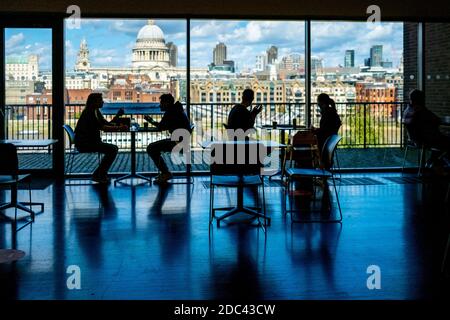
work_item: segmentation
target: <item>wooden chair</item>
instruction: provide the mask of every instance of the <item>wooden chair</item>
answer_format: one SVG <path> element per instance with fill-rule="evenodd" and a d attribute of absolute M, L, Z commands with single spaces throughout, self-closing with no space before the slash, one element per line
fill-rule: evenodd
<path fill-rule="evenodd" d="M 290 141 L 289 146 L 284 154 L 284 158 L 282 164 L 282 179 L 284 177 L 287 165 L 287 161 L 289 161 L 289 168 L 294 167 L 294 164 L 300 165 L 303 167 L 312 168 L 316 168 L 320 166 L 320 154 L 318 146 L 318 142 L 317 138 L 312 131 L 307 130 L 303 131 L 299 131 L 291 137 Z"/>
<path fill-rule="evenodd" d="M 342 222 L 342 215 L 333 167 L 334 155 L 338 144 L 341 139 L 340 135 L 332 135 L 325 141 L 321 155 L 321 167 L 313 169 L 307 168 L 290 168 L 286 170 L 287 177 L 288 177 L 286 194 L 289 195 L 284 199 L 289 198 L 290 205 L 290 209 L 285 209 L 286 213 L 291 212 L 291 222 Z M 292 193 L 292 182 L 303 178 L 321 178 L 324 182 L 324 193 L 326 191 L 329 197 L 330 207 L 331 205 L 331 194 L 328 190 L 328 179 L 332 181 L 334 189 L 339 212 L 339 217 L 336 219 L 304 220 L 300 220 L 294 221 L 292 213 L 295 212 L 292 208 L 292 204 L 293 200 L 290 196 Z"/>

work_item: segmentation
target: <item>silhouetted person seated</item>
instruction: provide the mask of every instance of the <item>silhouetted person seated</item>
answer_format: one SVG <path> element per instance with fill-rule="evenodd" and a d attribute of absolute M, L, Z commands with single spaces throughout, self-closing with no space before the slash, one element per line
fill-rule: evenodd
<path fill-rule="evenodd" d="M 160 96 L 160 109 L 165 112 L 160 122 L 155 121 L 149 116 L 145 116 L 145 120 L 157 127 L 158 131 L 164 131 L 168 130 L 171 135 L 176 129 L 187 129 L 190 133 L 190 123 L 181 103 L 177 101 L 176 103 L 172 94 L 164 94 Z M 154 162 L 160 172 L 154 183 L 161 184 L 165 183 L 173 177 L 162 157 L 162 152 L 171 152 L 179 141 L 173 141 L 169 138 L 150 143 L 147 148 L 147 153 Z"/>
<path fill-rule="evenodd" d="M 448 156 L 450 153 L 450 138 L 440 132 L 439 127 L 441 121 L 439 117 L 425 107 L 425 96 L 423 92 L 417 89 L 410 92 L 410 104 L 405 111 L 403 120 L 409 137 L 414 143 L 420 146 L 422 145 L 428 148 L 434 148 L 442 151 L 438 153 L 434 152 L 428 162 L 430 165 L 445 152 Z"/>
<path fill-rule="evenodd" d="M 342 123 L 340 118 L 337 112 L 334 100 L 330 98 L 328 94 L 322 93 L 318 95 L 317 101 L 320 111 L 321 116 L 320 123 L 320 127 L 318 128 L 311 127 L 312 130 L 317 137 L 320 152 L 321 152 L 324 144 L 328 137 L 332 135 L 337 134 L 340 127 Z"/>
<path fill-rule="evenodd" d="M 120 109 L 117 114 L 111 122 L 108 122 L 103 116 L 100 110 L 103 106 L 102 93 L 91 93 L 88 97 L 85 108 L 82 112 L 75 129 L 75 144 L 77 149 L 81 152 L 98 152 L 104 154 L 104 156 L 98 168 L 94 171 L 92 179 L 99 183 L 108 183 L 107 174 L 118 153 L 118 147 L 115 145 L 102 142 L 101 138 L 100 131 L 123 131 L 128 129 L 127 126 L 121 125 L 115 125 L 114 122 L 124 113 L 124 109 Z"/>
<path fill-rule="evenodd" d="M 242 94 L 242 102 L 239 104 L 237 104 L 233 107 L 228 116 L 228 122 L 226 128 L 234 130 L 241 129 L 245 132 L 245 131 L 254 127 L 256 117 L 262 110 L 262 106 L 260 105 L 250 109 L 248 109 L 251 105 L 254 99 L 254 94 L 253 90 L 249 89 L 245 89 Z"/>

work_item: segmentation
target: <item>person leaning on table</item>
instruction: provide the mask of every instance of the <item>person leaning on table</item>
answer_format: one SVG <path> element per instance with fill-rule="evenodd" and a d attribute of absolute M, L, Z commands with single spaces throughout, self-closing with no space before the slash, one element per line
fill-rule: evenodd
<path fill-rule="evenodd" d="M 129 128 L 125 125 L 115 125 L 114 123 L 124 112 L 122 107 L 111 122 L 107 121 L 103 116 L 100 110 L 103 106 L 103 99 L 101 93 L 91 93 L 88 97 L 85 108 L 82 112 L 75 129 L 75 145 L 79 152 L 98 152 L 104 155 L 100 164 L 93 174 L 92 180 L 102 184 L 108 182 L 107 174 L 118 153 L 118 146 L 111 144 L 102 142 L 100 131 L 125 131 Z"/>
<path fill-rule="evenodd" d="M 165 112 L 160 122 L 156 121 L 149 116 L 145 116 L 144 119 L 156 127 L 158 131 L 167 131 L 171 134 L 178 129 L 184 129 L 191 132 L 189 119 L 183 108 L 182 104 L 178 100 L 176 103 L 173 96 L 169 93 L 160 95 L 160 109 Z M 147 147 L 147 152 L 149 156 L 154 162 L 160 172 L 154 182 L 157 184 L 166 184 L 173 176 L 162 157 L 162 153 L 172 151 L 179 141 L 174 141 L 170 138 L 167 139 L 164 139 L 151 143 Z"/>

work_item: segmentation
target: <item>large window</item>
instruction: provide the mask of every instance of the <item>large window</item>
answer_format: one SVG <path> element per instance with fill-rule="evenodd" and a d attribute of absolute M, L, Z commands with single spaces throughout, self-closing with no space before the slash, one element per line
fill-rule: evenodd
<path fill-rule="evenodd" d="M 171 93 L 177 101 L 186 102 L 186 20 L 140 19 L 82 19 L 80 29 L 71 29 L 68 24 L 66 28 L 65 84 L 66 90 L 66 123 L 74 127 L 90 93 L 95 92 L 102 92 L 105 103 L 103 113 L 109 118 L 116 113 L 118 107 L 124 107 L 128 115 L 142 126 L 144 122 L 143 115 L 158 107 L 160 94 Z M 130 135 L 103 133 L 103 139 L 107 142 L 116 144 L 122 149 L 128 149 L 130 145 Z M 162 137 L 154 135 L 138 135 L 137 142 L 138 149 L 144 149 L 152 141 Z M 160 116 L 154 116 L 155 120 Z"/>
<path fill-rule="evenodd" d="M 304 43 L 305 25 L 303 21 L 254 21 L 232 20 L 192 20 L 190 34 L 191 52 L 191 114 L 197 125 L 195 140 L 204 140 L 213 136 L 217 138 L 223 134 L 224 128 L 223 124 L 227 122 L 227 116 L 233 104 L 240 102 L 243 90 L 250 87 L 255 93 L 255 104 L 263 104 L 263 111 L 257 125 L 270 124 L 274 121 L 288 124 L 293 117 L 305 122 L 305 47 Z"/>
<path fill-rule="evenodd" d="M 52 137 L 52 33 L 50 28 L 5 28 L 5 59 L 4 63 L 5 77 L 4 81 L 5 99 L 5 138 L 15 140 L 22 139 L 33 140 L 48 139 Z M 42 152 L 26 150 L 22 148 L 18 151 L 25 154 L 21 155 L 21 169 L 46 169 L 51 168 L 52 160 L 49 148 Z"/>
<path fill-rule="evenodd" d="M 314 104 L 319 93 L 327 93 L 336 103 L 337 110 L 344 122 L 340 132 L 343 136 L 342 145 L 352 147 L 381 146 L 400 145 L 402 138 L 402 133 L 400 120 L 403 103 L 403 23 L 392 23 L 384 22 L 377 24 L 362 22 L 319 22 L 313 21 L 311 27 L 311 99 Z M 318 125 L 320 116 L 313 104 L 312 111 L 312 123 Z"/>

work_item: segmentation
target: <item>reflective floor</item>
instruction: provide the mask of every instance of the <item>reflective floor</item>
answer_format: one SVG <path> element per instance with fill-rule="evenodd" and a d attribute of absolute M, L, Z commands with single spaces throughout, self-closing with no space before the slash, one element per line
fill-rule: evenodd
<path fill-rule="evenodd" d="M 261 228 L 242 221 L 208 228 L 209 188 L 206 177 L 196 177 L 193 185 L 174 185 L 164 188 L 156 186 L 110 186 L 105 188 L 89 185 L 65 186 L 57 183 L 39 184 L 33 191 L 34 200 L 46 202 L 45 212 L 37 216 L 35 223 L 19 232 L 15 244 L 12 240 L 10 223 L 0 223 L 0 249 L 13 247 L 25 251 L 26 256 L 16 263 L 0 264 L 0 297 L 12 299 L 216 299 L 231 298 L 266 299 L 426 299 L 448 295 L 448 286 L 439 273 L 447 230 L 445 226 L 447 209 L 443 202 L 446 189 L 438 185 L 424 185 L 395 174 L 344 175 L 339 191 L 344 220 L 342 224 L 291 224 L 290 216 L 283 213 L 283 190 L 277 182 L 266 183 L 267 212 L 273 220 L 266 233 Z M 81 290 L 68 290 L 67 281 L 71 274 L 66 271 L 72 265 L 80 267 Z M 379 266 L 381 289 L 369 290 L 367 268 L 373 265 Z M 234 190 L 220 189 L 215 192 L 217 205 L 233 203 L 237 198 Z M 0 191 L 1 203 L 8 200 L 10 192 Z M 245 201 L 253 202 L 253 192 L 248 191 Z M 26 191 L 20 190 L 19 200 L 27 196 Z"/>
<path fill-rule="evenodd" d="M 402 167 L 405 154 L 404 149 L 397 147 L 391 147 L 389 148 L 342 148 L 338 149 L 339 160 L 341 168 L 362 168 L 385 167 Z M 52 165 L 52 154 L 44 152 L 21 152 L 19 155 L 19 161 L 21 169 L 51 169 Z M 97 154 L 82 153 L 73 157 L 71 173 L 92 173 L 96 168 L 98 164 Z M 119 152 L 119 153 L 111 168 L 110 172 L 115 173 L 126 173 L 130 172 L 130 163 L 131 156 L 130 152 Z M 149 157 L 147 153 L 141 150 L 136 153 L 136 168 L 138 172 L 156 172 L 156 168 L 153 162 Z M 208 164 L 203 161 L 205 156 L 204 151 L 198 148 L 192 150 L 192 171 L 205 171 L 209 170 Z M 418 166 L 418 153 L 416 149 L 411 149 L 406 154 L 405 163 L 405 167 Z M 163 156 L 171 171 L 176 171 L 185 172 L 186 168 L 184 164 L 179 165 L 172 163 L 170 154 L 164 154 Z M 66 153 L 66 166 L 69 162 L 70 158 Z"/>

